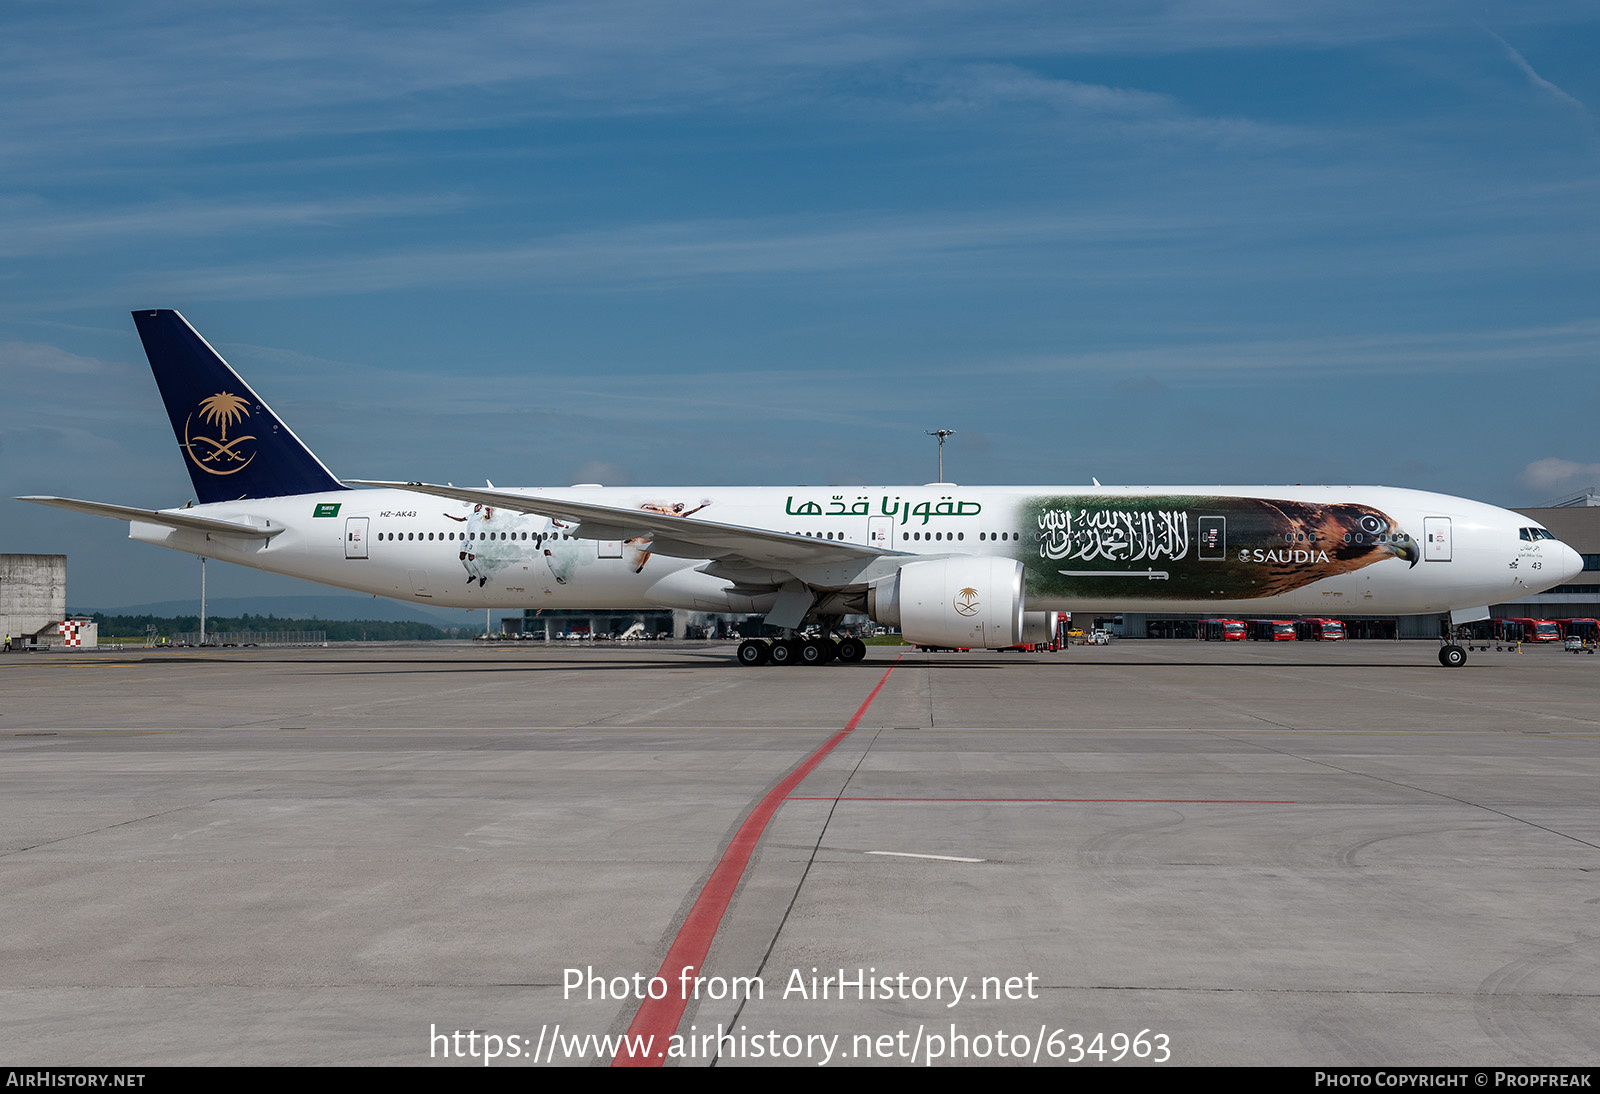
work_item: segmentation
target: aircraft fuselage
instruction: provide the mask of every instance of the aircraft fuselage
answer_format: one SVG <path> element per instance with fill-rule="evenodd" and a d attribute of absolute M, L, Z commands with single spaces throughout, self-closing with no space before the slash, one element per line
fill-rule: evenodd
<path fill-rule="evenodd" d="M 1533 520 L 1507 510 L 1447 495 L 1384 487 L 962 487 L 945 484 L 921 487 L 787 488 L 576 488 L 503 491 L 543 499 L 574 499 L 854 544 L 920 557 L 1001 556 L 1022 563 L 1027 610 L 1307 614 L 1409 614 L 1509 601 L 1569 579 L 1582 560 L 1559 540 L 1526 537 Z M 261 541 L 135 522 L 130 537 L 191 553 L 387 597 L 452 607 L 629 609 L 672 608 L 718 612 L 763 611 L 728 578 L 703 572 L 708 561 L 651 554 L 649 539 L 580 539 L 581 528 L 559 520 L 399 490 L 376 489 L 216 503 L 177 511 L 229 520 L 270 520 L 285 531 Z"/>

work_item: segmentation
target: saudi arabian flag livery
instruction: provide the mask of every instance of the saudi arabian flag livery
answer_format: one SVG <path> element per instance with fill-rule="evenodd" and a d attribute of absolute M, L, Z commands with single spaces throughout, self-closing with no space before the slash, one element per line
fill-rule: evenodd
<path fill-rule="evenodd" d="M 1418 543 L 1387 514 L 1366 505 L 1194 495 L 1094 496 L 1034 496 L 1023 503 L 1025 535 L 1022 547 L 1029 597 L 1091 598 L 1112 595 L 1161 600 L 1248 599 L 1278 595 L 1320 580 L 1396 557 L 1415 565 L 1420 558 Z"/>

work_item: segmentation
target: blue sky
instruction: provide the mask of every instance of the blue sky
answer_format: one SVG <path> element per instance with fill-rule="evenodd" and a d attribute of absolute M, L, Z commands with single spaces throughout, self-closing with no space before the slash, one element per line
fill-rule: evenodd
<path fill-rule="evenodd" d="M 527 485 L 923 482 L 934 478 L 933 428 L 953 428 L 946 476 L 967 483 L 1384 483 L 1527 506 L 1600 481 L 1600 7 L 1593 3 L 826 3 L 297 4 L 57 4 L 20 0 L 0 12 L 0 467 L 5 497 L 38 492 L 163 507 L 190 494 L 128 313 L 144 306 L 181 309 L 339 475 Z M 125 525 L 1 500 L 0 551 L 67 552 L 73 606 L 148 602 L 193 592 L 193 560 L 123 540 Z M 309 591 L 302 583 L 213 566 L 213 595 Z"/>

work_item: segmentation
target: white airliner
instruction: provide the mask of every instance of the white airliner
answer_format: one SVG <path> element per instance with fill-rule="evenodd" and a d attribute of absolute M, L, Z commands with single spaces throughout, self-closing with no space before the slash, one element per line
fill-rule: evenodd
<path fill-rule="evenodd" d="M 177 311 L 133 313 L 200 503 L 157 511 L 54 497 L 20 499 L 130 521 L 130 538 L 193 554 L 397 599 L 454 607 L 624 609 L 666 608 L 760 614 L 791 637 L 743 642 L 737 656 L 744 664 L 855 662 L 866 654 L 859 639 L 829 637 L 841 616 L 863 613 L 924 645 L 999 648 L 1045 639 L 1054 612 L 1105 611 L 1325 616 L 1449 612 L 1456 624 L 1486 617 L 1488 604 L 1515 600 L 1570 580 L 1583 570 L 1579 554 L 1518 513 L 1446 495 L 1382 487 L 964 487 L 948 483 L 895 487 L 803 488 L 469 488 L 418 483 L 338 481 Z M 1466 651 L 1451 642 L 1440 649 L 1442 664 L 1461 665 Z M 808 620 L 821 624 L 821 638 L 794 637 Z"/>

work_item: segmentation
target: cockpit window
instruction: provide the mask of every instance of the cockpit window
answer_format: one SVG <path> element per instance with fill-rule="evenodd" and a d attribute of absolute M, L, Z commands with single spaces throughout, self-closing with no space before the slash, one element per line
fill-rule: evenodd
<path fill-rule="evenodd" d="M 1549 540 L 1555 540 L 1555 536 L 1546 529 L 1538 527 L 1524 527 L 1519 530 L 1520 539 L 1524 541 Z"/>

